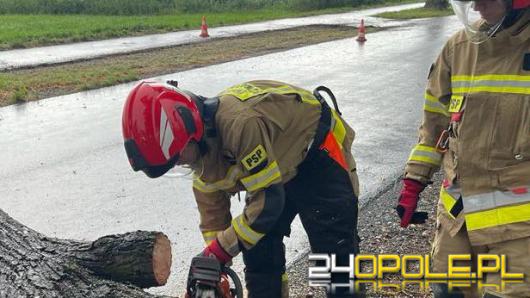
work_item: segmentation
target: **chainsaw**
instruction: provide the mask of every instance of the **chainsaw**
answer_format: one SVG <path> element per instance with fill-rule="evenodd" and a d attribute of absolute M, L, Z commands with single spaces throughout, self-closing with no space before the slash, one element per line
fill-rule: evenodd
<path fill-rule="evenodd" d="M 186 298 L 243 298 L 243 289 L 241 281 L 236 273 L 228 267 L 222 265 L 214 258 L 203 256 L 195 256 L 192 260 L 187 282 L 187 289 Z"/>

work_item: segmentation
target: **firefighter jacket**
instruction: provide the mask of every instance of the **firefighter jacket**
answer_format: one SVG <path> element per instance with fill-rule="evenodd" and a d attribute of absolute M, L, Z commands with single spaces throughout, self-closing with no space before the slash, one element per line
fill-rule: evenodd
<path fill-rule="evenodd" d="M 530 10 L 527 9 L 515 24 L 499 32 L 493 37 L 479 45 L 469 42 L 464 31 L 456 33 L 446 44 L 430 71 L 425 97 L 423 122 L 419 130 L 419 142 L 412 151 L 406 167 L 406 177 L 427 183 L 435 170 L 443 163 L 445 178 L 440 197 L 443 208 L 439 221 L 446 225 L 453 235 L 465 224 L 472 245 L 485 245 L 530 236 L 530 21 Z M 443 154 L 443 148 L 435 149 L 437 144 L 447 143 L 448 150 Z"/>
<path fill-rule="evenodd" d="M 208 150 L 198 163 L 193 189 L 200 214 L 200 229 L 207 244 L 216 238 L 229 255 L 235 256 L 242 248 L 249 249 L 254 245 L 271 229 L 282 212 L 285 200 L 283 184 L 296 176 L 298 166 L 304 159 L 315 135 L 321 112 L 321 104 L 310 92 L 284 83 L 272 81 L 253 81 L 231 87 L 219 94 L 219 106 L 215 116 L 216 137 L 206 138 Z M 342 151 L 349 171 L 355 171 L 355 163 L 350 152 L 354 132 L 341 118 L 333 109 L 331 131 Z M 233 219 L 230 212 L 230 197 L 241 190 L 247 192 L 243 213 Z M 356 193 L 358 189 L 357 175 L 351 175 Z"/>

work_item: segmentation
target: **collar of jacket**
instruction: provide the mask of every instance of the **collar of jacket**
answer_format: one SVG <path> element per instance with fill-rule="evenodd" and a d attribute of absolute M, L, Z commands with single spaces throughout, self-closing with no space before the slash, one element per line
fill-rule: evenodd
<path fill-rule="evenodd" d="M 530 9 L 527 8 L 522 11 L 519 19 L 511 26 L 498 33 L 498 37 L 504 37 L 509 39 L 510 43 L 514 45 L 519 44 L 526 42 L 530 39 Z"/>
<path fill-rule="evenodd" d="M 201 156 L 204 156 L 208 151 L 208 144 L 207 139 L 214 139 L 217 135 L 215 121 L 215 116 L 218 109 L 219 103 L 219 97 L 208 98 L 200 96 L 197 96 L 195 101 L 198 108 L 200 112 L 204 125 L 204 132 L 202 138 L 198 143 Z"/>
<path fill-rule="evenodd" d="M 479 44 L 479 50 L 483 51 L 489 55 L 506 55 L 506 51 L 515 48 L 528 42 L 530 38 L 530 9 L 525 9 L 522 15 L 516 23 L 508 28 L 504 29 L 496 34 L 491 38 L 483 43 Z"/>

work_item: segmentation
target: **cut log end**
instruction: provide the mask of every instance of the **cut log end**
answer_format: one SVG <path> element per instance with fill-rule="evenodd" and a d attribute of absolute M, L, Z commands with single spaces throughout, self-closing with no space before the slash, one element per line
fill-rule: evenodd
<path fill-rule="evenodd" d="M 170 274 L 171 268 L 172 258 L 171 245 L 169 240 L 167 236 L 162 233 L 157 233 L 153 249 L 153 254 L 152 258 L 153 270 L 154 277 L 158 285 L 162 286 L 166 284 Z"/>
<path fill-rule="evenodd" d="M 140 287 L 144 288 L 160 286 L 165 284 L 170 274 L 171 262 L 171 247 L 169 239 L 161 232 L 136 231 L 118 235 L 110 235 L 102 237 L 93 242 L 87 252 L 88 256 L 81 260 L 85 267 L 90 269 L 99 276 L 120 282 L 127 282 Z"/>

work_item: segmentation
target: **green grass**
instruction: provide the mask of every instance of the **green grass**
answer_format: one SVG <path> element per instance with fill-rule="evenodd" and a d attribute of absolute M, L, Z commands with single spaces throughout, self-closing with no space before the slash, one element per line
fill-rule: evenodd
<path fill-rule="evenodd" d="M 452 15 L 454 14 L 453 10 L 449 8 L 450 9 L 439 10 L 435 9 L 417 8 L 418 9 L 413 9 L 400 11 L 396 12 L 387 12 L 376 15 L 378 17 L 386 18 L 391 19 L 410 19 L 425 18 L 440 17 Z"/>
<path fill-rule="evenodd" d="M 0 107 L 22 102 L 98 88 L 179 71 L 215 64 L 292 48 L 334 40 L 353 37 L 357 35 L 355 28 L 344 26 L 308 26 L 276 31 L 271 31 L 244 35 L 236 37 L 213 39 L 203 43 L 189 44 L 137 53 L 113 56 L 85 61 L 51 66 L 0 72 Z M 372 32 L 376 29 L 368 27 L 368 32 Z"/>
<path fill-rule="evenodd" d="M 189 14 L 177 13 L 170 15 L 146 16 L 117 16 L 73 15 L 0 15 L 0 50 L 84 41 L 157 33 L 200 28 L 201 16 L 206 14 L 209 27 L 247 23 L 275 19 L 351 11 L 352 7 L 335 8 L 307 11 L 294 11 L 285 9 L 245 11 L 200 13 Z M 418 2 L 417 0 L 387 0 L 385 5 Z M 367 7 L 363 6 L 355 9 Z"/>

